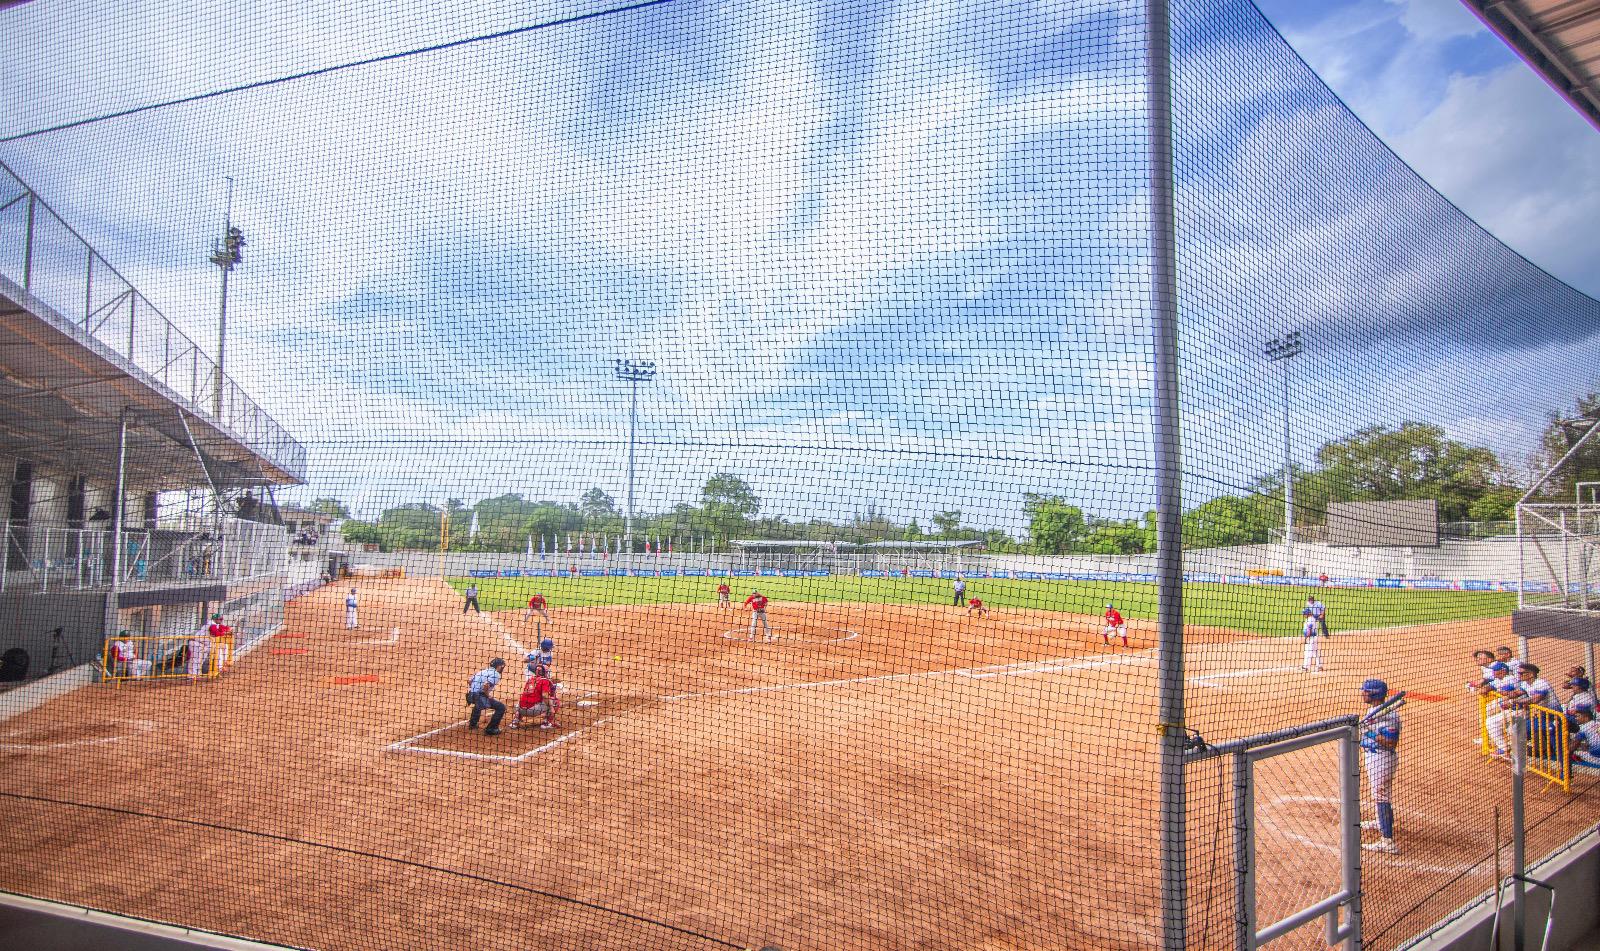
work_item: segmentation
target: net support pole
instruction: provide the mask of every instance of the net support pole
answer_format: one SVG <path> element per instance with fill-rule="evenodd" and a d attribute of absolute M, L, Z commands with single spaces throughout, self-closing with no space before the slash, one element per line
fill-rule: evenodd
<path fill-rule="evenodd" d="M 1172 146 L 1170 14 L 1166 0 L 1145 0 L 1145 18 L 1149 112 L 1149 149 L 1151 302 L 1154 369 L 1152 402 L 1156 496 L 1158 615 L 1158 712 L 1162 949 L 1180 951 L 1186 947 L 1187 903 L 1184 690 L 1183 655 L 1181 496 L 1182 463 L 1179 424 L 1178 311 L 1176 289 L 1174 183 Z"/>

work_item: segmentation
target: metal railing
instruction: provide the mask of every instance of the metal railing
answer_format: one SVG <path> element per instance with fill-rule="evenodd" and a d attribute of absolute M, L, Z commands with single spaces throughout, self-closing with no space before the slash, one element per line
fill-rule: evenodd
<path fill-rule="evenodd" d="M 178 530 L 167 528 L 124 530 L 121 586 L 140 586 L 228 582 L 279 574 L 285 569 L 287 542 L 280 527 L 226 519 L 203 530 Z M 104 589 L 113 586 L 113 534 L 104 528 L 78 529 L 55 526 L 29 526 L 12 523 L 3 527 L 4 555 L 0 557 L 0 592 L 39 592 Z"/>
<path fill-rule="evenodd" d="M 166 390 L 167 397 L 214 424 L 294 478 L 305 478 L 307 450 L 228 378 L 222 377 L 221 400 L 217 398 L 217 364 L 169 320 L 6 165 L 0 161 L 0 282 L 10 283 L 53 312 L 51 316 L 98 343 Z"/>

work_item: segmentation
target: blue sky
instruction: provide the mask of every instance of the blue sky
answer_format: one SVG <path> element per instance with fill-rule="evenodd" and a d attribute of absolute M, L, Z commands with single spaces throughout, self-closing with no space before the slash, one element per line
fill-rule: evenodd
<path fill-rule="evenodd" d="M 615 357 L 655 358 L 663 372 L 642 394 L 641 509 L 669 508 L 716 470 L 739 471 L 779 514 L 839 517 L 872 505 L 903 517 L 959 507 L 973 524 L 1019 529 L 1021 491 L 1064 493 L 1105 514 L 1148 507 L 1148 367 L 1137 4 L 1122 2 L 709 4 L 678 0 L 664 7 L 0 145 L 0 153 L 197 341 L 212 340 L 216 275 L 204 259 L 220 215 L 222 175 L 238 177 L 235 217 L 252 241 L 234 282 L 229 367 L 259 401 L 311 447 L 312 495 L 335 494 L 370 512 L 397 501 L 502 492 L 571 499 L 593 483 L 621 496 L 624 392 L 608 375 Z M 1545 411 L 1595 383 L 1596 311 L 1553 281 L 1600 294 L 1600 255 L 1586 225 L 1600 218 L 1600 137 L 1452 1 L 1265 4 L 1264 11 L 1359 117 L 1423 177 L 1405 176 L 1240 6 L 1179 42 L 1180 78 L 1193 77 L 1183 172 L 1192 306 L 1186 309 L 1186 406 L 1194 498 L 1278 464 L 1279 384 L 1255 355 L 1266 336 L 1301 328 L 1313 345 L 1292 391 L 1300 455 L 1362 424 L 1422 417 L 1516 457 Z M 0 15 L 27 54 L 0 63 L 1 134 L 153 100 L 593 9 L 585 3 L 402 5 L 380 17 L 327 0 L 218 18 L 176 0 L 118 5 L 37 0 Z M 1520 262 L 1433 196 L 1424 181 L 1554 278 Z"/>

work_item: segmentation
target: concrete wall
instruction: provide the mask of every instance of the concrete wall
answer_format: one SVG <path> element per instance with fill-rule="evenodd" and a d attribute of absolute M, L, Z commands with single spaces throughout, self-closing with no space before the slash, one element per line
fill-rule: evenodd
<path fill-rule="evenodd" d="M 29 654 L 28 680 L 37 678 L 49 673 L 53 647 L 58 647 L 56 654 L 58 670 L 74 666 L 68 659 L 68 650 L 77 664 L 89 663 L 97 656 L 103 643 L 108 596 L 104 591 L 39 594 L 8 593 L 0 596 L 0 652 L 19 647 Z M 52 639 L 51 631 L 58 627 L 63 630 L 59 644 Z"/>
<path fill-rule="evenodd" d="M 1528 875 L 1554 886 L 1556 915 L 1547 951 L 1576 951 L 1594 948 L 1592 937 L 1600 922 L 1600 828 L 1583 834 L 1546 859 L 1531 866 Z M 1402 951 L 1483 951 L 1490 948 L 1494 911 L 1493 894 L 1485 894 L 1425 933 L 1400 946 Z M 1542 889 L 1530 887 L 1527 892 L 1527 948 L 1539 948 L 1550 909 L 1549 893 Z M 1499 949 L 1510 951 L 1513 947 L 1510 893 L 1507 889 L 1502 903 Z"/>

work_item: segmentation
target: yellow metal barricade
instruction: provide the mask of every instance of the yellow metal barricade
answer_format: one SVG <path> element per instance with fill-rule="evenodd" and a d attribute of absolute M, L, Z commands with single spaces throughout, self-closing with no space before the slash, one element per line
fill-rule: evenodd
<path fill-rule="evenodd" d="M 1478 720 L 1480 728 L 1480 752 L 1486 756 L 1495 754 L 1495 747 L 1491 739 L 1488 727 L 1489 708 L 1494 699 L 1488 694 L 1481 692 L 1478 695 Z"/>
<path fill-rule="evenodd" d="M 1571 766 L 1570 735 L 1568 724 L 1564 714 L 1556 710 L 1540 706 L 1531 706 L 1528 710 L 1529 744 L 1527 770 L 1530 774 L 1548 779 L 1546 788 L 1553 784 L 1570 794 Z"/>
<path fill-rule="evenodd" d="M 233 635 L 219 637 L 184 635 L 161 635 L 157 636 L 131 636 L 106 639 L 100 661 L 103 682 L 114 682 L 120 688 L 123 682 L 198 677 L 215 678 L 232 663 L 234 645 Z M 201 659 L 196 656 L 202 649 L 206 655 Z"/>

